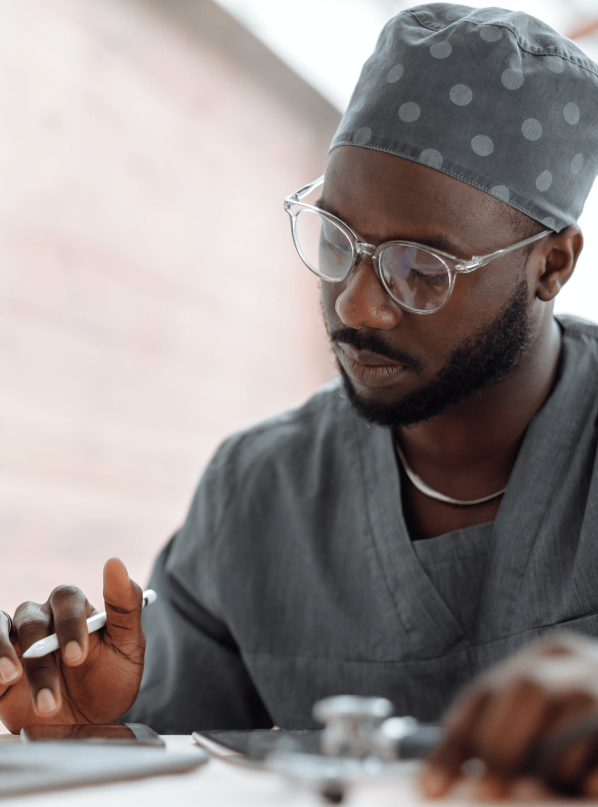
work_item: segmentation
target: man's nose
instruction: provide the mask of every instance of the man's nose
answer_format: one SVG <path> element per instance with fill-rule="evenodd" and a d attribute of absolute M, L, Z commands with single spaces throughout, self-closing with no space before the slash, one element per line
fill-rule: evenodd
<path fill-rule="evenodd" d="M 371 258 L 365 255 L 350 274 L 335 302 L 335 309 L 344 326 L 356 329 L 363 327 L 388 330 L 397 326 L 404 314 L 401 308 L 392 301 L 382 286 L 376 274 Z"/>

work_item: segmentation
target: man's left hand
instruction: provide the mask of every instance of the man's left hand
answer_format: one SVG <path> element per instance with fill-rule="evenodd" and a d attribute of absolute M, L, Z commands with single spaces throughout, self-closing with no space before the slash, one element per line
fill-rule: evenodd
<path fill-rule="evenodd" d="M 553 789 L 598 797 L 598 641 L 572 634 L 556 634 L 550 638 L 537 641 L 482 676 L 461 695 L 445 717 L 446 736 L 430 755 L 421 783 L 423 794 L 433 798 L 445 795 L 457 781 L 464 777 L 464 764 L 471 760 L 482 760 L 485 771 L 479 782 L 484 796 L 498 798 L 507 796 L 521 777 L 536 776 Z"/>

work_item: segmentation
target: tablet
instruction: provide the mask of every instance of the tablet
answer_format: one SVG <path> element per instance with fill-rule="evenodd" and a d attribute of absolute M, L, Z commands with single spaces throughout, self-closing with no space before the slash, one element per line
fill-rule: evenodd
<path fill-rule="evenodd" d="M 58 742 L 0 743 L 0 798 L 35 792 L 46 791 L 165 774 L 180 773 L 192 770 L 206 763 L 209 758 L 208 754 L 200 749 L 185 753 L 165 751 L 159 748 L 93 745 L 67 740 Z"/>
<path fill-rule="evenodd" d="M 193 737 L 196 743 L 218 758 L 228 758 L 232 755 L 242 756 L 257 762 L 261 762 L 275 750 L 279 751 L 321 754 L 321 738 L 322 730 L 314 729 L 285 730 L 257 729 L 255 730 L 219 730 L 194 732 Z"/>
<path fill-rule="evenodd" d="M 217 730 L 194 732 L 193 737 L 196 743 L 207 750 L 214 756 L 231 761 L 232 756 L 241 757 L 250 761 L 263 762 L 272 751 L 321 754 L 321 738 L 323 730 L 319 729 L 278 730 L 264 729 L 255 730 Z M 442 740 L 443 730 L 438 724 L 419 724 L 413 733 L 397 738 L 395 747 L 397 758 L 402 760 L 422 759 Z"/>

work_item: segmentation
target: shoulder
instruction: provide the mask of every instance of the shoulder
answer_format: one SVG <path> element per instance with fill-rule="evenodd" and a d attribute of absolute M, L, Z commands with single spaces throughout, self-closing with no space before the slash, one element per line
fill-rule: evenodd
<path fill-rule="evenodd" d="M 569 341 L 575 341 L 586 345 L 588 349 L 595 350 L 598 354 L 598 325 L 592 322 L 576 317 L 568 315 L 560 315 L 556 317 L 563 330 L 564 338 Z"/>
<path fill-rule="evenodd" d="M 233 478 L 245 477 L 249 474 L 253 477 L 266 466 L 299 466 L 315 453 L 320 453 L 323 447 L 337 442 L 350 426 L 354 417 L 351 406 L 345 395 L 340 381 L 336 380 L 321 388 L 302 406 L 289 410 L 232 435 L 221 445 L 208 469 L 209 474 L 224 475 L 230 483 Z"/>
<path fill-rule="evenodd" d="M 184 530 L 197 531 L 198 522 L 210 518 L 212 525 L 210 532 L 215 533 L 222 521 L 237 513 L 252 510 L 261 502 L 271 501 L 278 491 L 287 493 L 315 485 L 324 476 L 332 474 L 334 466 L 344 462 L 347 449 L 347 434 L 353 431 L 353 425 L 356 417 L 339 381 L 334 381 L 320 389 L 302 406 L 289 410 L 232 435 L 224 441 L 205 470 L 192 503 Z"/>
<path fill-rule="evenodd" d="M 598 325 L 589 321 L 569 315 L 560 315 L 556 318 L 563 331 L 562 348 L 562 371 L 570 375 L 571 380 L 577 379 L 576 383 L 589 384 L 594 386 L 598 378 Z"/>
<path fill-rule="evenodd" d="M 188 592 L 201 591 L 202 600 L 213 613 L 218 613 L 220 607 L 216 589 L 216 548 L 225 546 L 229 552 L 261 539 L 266 521 L 271 520 L 280 526 L 284 524 L 291 509 L 312 496 L 322 495 L 328 490 L 325 480 L 340 478 L 339 466 L 347 463 L 347 433 L 353 431 L 355 416 L 339 382 L 334 382 L 322 388 L 304 404 L 230 436 L 219 448 L 203 474 L 183 526 L 174 541 L 167 564 L 168 573 L 175 575 Z"/>
<path fill-rule="evenodd" d="M 583 409 L 587 405 L 597 416 L 596 405 L 598 398 L 598 325 L 591 322 L 570 316 L 558 316 L 557 320 L 563 330 L 560 371 L 560 380 L 576 395 L 574 406 L 578 409 Z"/>

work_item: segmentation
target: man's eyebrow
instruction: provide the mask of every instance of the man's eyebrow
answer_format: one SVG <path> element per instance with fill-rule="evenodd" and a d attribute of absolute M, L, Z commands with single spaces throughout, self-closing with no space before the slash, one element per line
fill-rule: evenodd
<path fill-rule="evenodd" d="M 464 249 L 464 247 L 454 242 L 442 235 L 438 234 L 430 237 L 423 241 L 416 241 L 416 243 L 420 243 L 424 246 L 428 246 L 456 257 L 471 257 L 468 250 Z M 315 201 L 314 206 L 331 214 L 343 221 L 342 217 L 321 197 Z M 387 237 L 385 241 L 405 240 L 410 241 L 413 239 L 405 237 L 404 233 Z"/>

